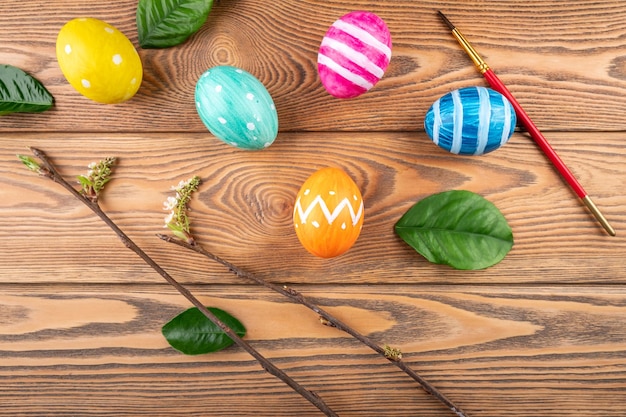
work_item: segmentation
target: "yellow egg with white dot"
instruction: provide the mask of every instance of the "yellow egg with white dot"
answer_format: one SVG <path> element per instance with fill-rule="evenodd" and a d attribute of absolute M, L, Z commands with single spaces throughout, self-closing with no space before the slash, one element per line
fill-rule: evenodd
<path fill-rule="evenodd" d="M 132 98 L 138 90 L 142 82 L 143 70 L 141 60 L 135 48 L 129 39 L 121 32 L 113 26 L 101 20 L 93 18 L 76 18 L 66 23 L 61 29 L 57 37 L 56 48 L 57 60 L 63 74 L 69 83 L 81 94 L 94 101 L 107 104 L 120 103 Z"/>

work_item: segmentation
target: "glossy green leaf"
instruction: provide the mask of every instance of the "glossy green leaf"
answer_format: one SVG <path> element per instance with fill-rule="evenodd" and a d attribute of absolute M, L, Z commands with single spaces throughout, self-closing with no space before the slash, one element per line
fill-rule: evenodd
<path fill-rule="evenodd" d="M 233 344 L 232 339 L 228 336 L 217 326 L 206 317 L 199 309 L 194 307 L 187 310 L 177 316 L 162 327 L 162 333 L 170 345 L 177 350 L 188 355 L 196 355 L 219 351 Z M 246 328 L 235 318 L 226 312 L 218 308 L 208 307 L 209 310 L 238 335 L 242 337 L 246 334 Z"/>
<path fill-rule="evenodd" d="M 142 48 L 166 48 L 180 44 L 187 40 L 190 36 L 199 30 L 206 21 L 214 0 L 139 0 L 137 8 L 136 15 L 139 43 Z"/>
<path fill-rule="evenodd" d="M 438 264 L 445 264 L 458 269 L 471 270 L 487 268 L 501 261 L 511 249 L 513 245 L 512 231 L 503 215 L 491 202 L 472 192 L 454 190 L 433 195 L 422 200 L 409 209 L 395 225 L 395 231 L 401 238 L 429 261 Z"/>
<path fill-rule="evenodd" d="M 37 80 L 20 69 L 10 65 L 0 65 L 0 115 L 18 112 L 27 112 L 31 113 L 44 111 L 50 108 L 53 104 L 53 97 L 43 85 Z"/>

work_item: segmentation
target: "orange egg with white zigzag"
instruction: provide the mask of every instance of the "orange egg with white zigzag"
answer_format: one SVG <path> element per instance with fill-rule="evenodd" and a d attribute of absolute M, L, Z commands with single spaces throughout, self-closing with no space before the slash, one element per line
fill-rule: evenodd
<path fill-rule="evenodd" d="M 297 195 L 293 215 L 293 220 L 296 233 L 301 243 L 310 253 L 323 258 L 331 258 L 342 254 L 353 246 L 360 234 L 362 228 L 364 216 L 364 206 L 362 197 L 359 189 L 352 179 L 342 169 L 331 167 L 318 170 L 314 173 L 304 182 Z"/>

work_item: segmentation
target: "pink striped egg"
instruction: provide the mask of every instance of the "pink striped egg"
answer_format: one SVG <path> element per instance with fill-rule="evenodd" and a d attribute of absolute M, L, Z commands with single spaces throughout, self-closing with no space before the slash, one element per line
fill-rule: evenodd
<path fill-rule="evenodd" d="M 326 33 L 319 48 L 317 65 L 321 82 L 327 91 L 333 96 L 339 98 L 351 98 L 356 97 L 370 90 L 382 77 L 389 64 L 391 56 L 391 34 L 384 21 L 375 14 L 364 11 L 353 11 L 343 16 L 332 24 Z"/>

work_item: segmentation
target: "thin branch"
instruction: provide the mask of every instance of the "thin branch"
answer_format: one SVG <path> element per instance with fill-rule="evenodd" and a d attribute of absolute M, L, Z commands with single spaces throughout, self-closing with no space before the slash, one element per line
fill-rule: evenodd
<path fill-rule="evenodd" d="M 211 321 L 229 336 L 234 342 L 257 360 L 265 371 L 281 380 L 325 414 L 330 417 L 334 417 L 338 415 L 315 393 L 306 389 L 300 385 L 245 341 L 202 304 L 193 294 L 173 278 L 125 234 L 103 211 L 95 200 L 87 197 L 78 191 L 60 175 L 54 165 L 43 151 L 30 147 L 32 153 L 43 162 L 43 166 L 39 169 L 40 174 L 61 185 L 80 201 L 88 207 L 117 234 L 127 248 L 133 251 L 189 301 Z"/>
<path fill-rule="evenodd" d="M 449 408 L 457 417 L 469 417 L 466 413 L 436 388 L 418 374 L 405 362 L 401 358 L 400 352 L 388 346 L 381 347 L 369 338 L 333 316 L 312 302 L 296 290 L 285 285 L 276 285 L 261 278 L 256 275 L 243 270 L 231 263 L 208 251 L 195 241 L 191 244 L 173 237 L 157 233 L 158 238 L 196 252 L 224 266 L 239 277 L 249 279 L 269 289 L 288 297 L 292 300 L 305 306 L 319 315 L 323 323 L 339 329 L 349 334 L 394 364 L 413 379 L 427 392 Z"/>

